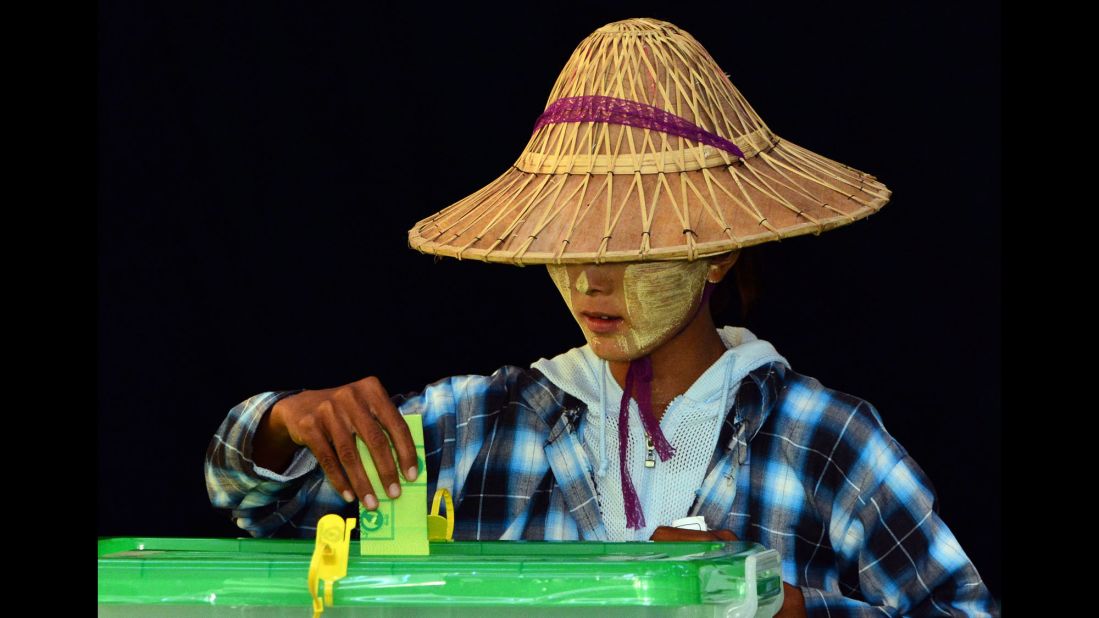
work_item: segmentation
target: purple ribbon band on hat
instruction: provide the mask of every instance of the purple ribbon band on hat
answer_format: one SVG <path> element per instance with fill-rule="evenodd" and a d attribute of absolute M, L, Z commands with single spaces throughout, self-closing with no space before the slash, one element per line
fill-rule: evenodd
<path fill-rule="evenodd" d="M 683 118 L 656 107 L 635 101 L 604 96 L 591 95 L 562 98 L 554 101 L 537 120 L 532 134 L 544 125 L 567 122 L 599 122 L 651 129 L 672 135 L 676 135 L 726 151 L 740 158 L 744 158 L 742 151 L 732 142 L 705 130 Z"/>
<path fill-rule="evenodd" d="M 651 384 L 653 377 L 651 356 L 647 355 L 630 362 L 620 403 L 620 410 L 618 427 L 619 435 L 619 459 L 622 490 L 628 529 L 640 529 L 646 526 L 642 507 L 627 468 L 627 446 L 628 438 L 629 402 L 632 393 L 637 401 L 642 424 L 653 443 L 653 447 L 663 462 L 675 455 L 675 449 L 666 439 L 652 410 L 651 395 Z M 701 301 L 693 316 L 679 332 L 683 331 L 706 306 L 715 286 L 711 283 L 706 283 Z"/>

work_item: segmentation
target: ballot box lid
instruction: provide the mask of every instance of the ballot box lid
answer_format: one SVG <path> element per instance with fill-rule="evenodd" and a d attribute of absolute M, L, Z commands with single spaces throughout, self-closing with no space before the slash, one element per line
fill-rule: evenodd
<path fill-rule="evenodd" d="M 721 607 L 724 615 L 756 615 L 757 608 L 781 604 L 782 586 L 778 553 L 751 542 L 599 542 L 473 541 L 431 542 L 429 556 L 360 556 L 358 542 L 352 541 L 346 576 L 334 584 L 332 609 L 353 606 L 376 609 L 385 607 L 456 608 L 528 607 L 532 608 L 625 607 L 668 608 L 707 607 L 706 616 Z M 306 582 L 315 542 L 307 540 L 172 538 L 100 538 L 98 542 L 98 598 L 100 610 L 130 606 L 268 607 L 310 608 L 312 600 Z M 733 613 L 739 607 L 750 613 Z M 480 611 L 469 615 L 491 615 Z"/>

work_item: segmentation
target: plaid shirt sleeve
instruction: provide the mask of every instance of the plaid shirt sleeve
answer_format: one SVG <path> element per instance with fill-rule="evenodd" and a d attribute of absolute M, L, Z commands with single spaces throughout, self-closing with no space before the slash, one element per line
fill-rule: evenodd
<path fill-rule="evenodd" d="M 769 543 L 783 546 L 785 581 L 801 586 L 808 616 L 999 616 L 1000 609 L 953 534 L 939 516 L 933 484 L 904 448 L 887 432 L 876 409 L 864 400 L 820 386 L 814 379 L 792 375 L 778 409 L 773 433 L 762 431 L 762 444 L 769 446 L 760 495 L 767 507 L 760 511 L 758 521 L 771 530 L 792 529 L 794 536 L 770 536 Z M 786 481 L 797 477 L 796 485 Z"/>
<path fill-rule="evenodd" d="M 422 414 L 429 499 L 441 486 L 450 492 L 456 506 L 455 539 L 469 539 L 468 530 L 497 530 L 507 522 L 510 508 L 479 508 L 473 517 L 464 508 L 466 483 L 472 478 L 482 479 L 484 473 L 512 480 L 526 477 L 531 457 L 525 457 L 536 445 L 540 450 L 545 440 L 545 435 L 520 430 L 507 422 L 501 423 L 509 408 L 529 401 L 534 393 L 544 392 L 544 387 L 533 378 L 528 370 L 513 366 L 504 366 L 489 376 L 466 375 L 443 379 L 429 386 L 419 393 L 395 396 L 393 400 L 403 415 Z M 522 497 L 504 501 L 508 504 L 527 504 Z M 516 462 L 501 453 L 511 453 L 521 461 Z"/>
<path fill-rule="evenodd" d="M 323 514 L 338 513 L 345 517 L 356 517 L 356 503 L 346 503 L 328 482 L 311 452 L 305 448 L 299 449 L 288 468 L 280 473 L 260 467 L 252 460 L 252 441 L 261 419 L 279 399 L 300 391 L 263 392 L 233 407 L 211 440 L 206 454 L 205 475 L 207 490 L 213 506 L 230 510 L 237 526 L 256 537 L 311 537 L 315 535 L 316 523 Z"/>
<path fill-rule="evenodd" d="M 915 461 L 906 455 L 887 471 L 876 489 L 863 494 L 860 507 L 851 514 L 850 522 L 842 534 L 844 539 L 863 539 L 856 553 L 860 594 L 868 603 L 816 588 L 802 587 L 808 616 L 867 616 L 880 615 L 929 616 L 999 616 L 999 610 L 979 575 L 954 536 L 936 512 L 935 497 L 928 480 Z"/>
<path fill-rule="evenodd" d="M 345 517 L 357 517 L 357 503 L 347 503 L 337 493 L 307 447 L 299 449 L 287 470 L 280 473 L 257 466 L 251 457 L 253 437 L 263 416 L 279 399 L 301 391 L 263 392 L 233 407 L 211 440 L 205 460 L 205 476 L 208 493 L 213 506 L 231 510 L 235 523 L 255 537 L 313 537 L 317 522 L 324 514 L 337 513 Z M 438 486 L 445 486 L 457 498 L 474 457 L 482 448 L 491 410 L 501 407 L 523 370 L 509 365 L 498 370 L 490 376 L 461 376 L 445 378 L 426 387 L 422 392 L 391 397 L 403 415 L 423 414 L 426 462 L 429 478 L 429 498 Z"/>

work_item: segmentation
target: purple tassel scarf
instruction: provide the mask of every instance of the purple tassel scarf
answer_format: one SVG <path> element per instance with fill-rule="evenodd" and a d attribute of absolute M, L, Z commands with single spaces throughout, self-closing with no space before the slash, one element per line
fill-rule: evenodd
<path fill-rule="evenodd" d="M 651 393 L 651 385 L 653 377 L 652 363 L 650 354 L 631 361 L 628 369 L 620 405 L 618 429 L 619 433 L 619 458 L 621 482 L 628 529 L 640 529 L 646 525 L 642 507 L 627 468 L 627 457 L 629 410 L 629 403 L 632 393 L 637 402 L 642 424 L 652 441 L 654 449 L 662 461 L 668 461 L 675 453 L 675 449 L 666 439 L 652 410 Z M 707 282 L 698 308 L 692 317 L 676 335 L 680 333 L 694 320 L 710 298 L 715 284 Z"/>

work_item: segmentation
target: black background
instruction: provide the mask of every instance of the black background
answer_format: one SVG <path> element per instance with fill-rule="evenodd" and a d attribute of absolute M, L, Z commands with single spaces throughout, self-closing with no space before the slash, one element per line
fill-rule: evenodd
<path fill-rule="evenodd" d="M 584 342 L 543 268 L 431 259 L 406 247 L 411 224 L 483 186 L 516 160 L 562 66 L 579 41 L 604 23 L 638 15 L 666 19 L 689 31 L 705 46 L 776 135 L 876 176 L 895 193 L 881 213 L 846 228 L 761 246 L 764 298 L 746 321 L 725 315 L 775 345 L 797 371 L 870 401 L 936 485 L 941 514 L 996 596 L 1001 596 L 1000 14 L 997 4 L 794 5 L 778 3 L 514 5 L 492 9 L 366 7 L 365 3 L 100 3 L 98 41 L 98 535 L 237 536 L 239 530 L 209 505 L 201 472 L 209 439 L 231 406 L 263 390 L 329 387 L 375 373 L 393 393 L 414 390 L 445 375 L 490 372 L 504 364 L 526 365 Z"/>

